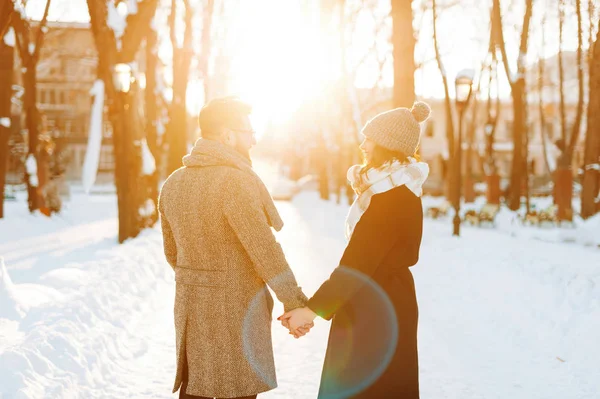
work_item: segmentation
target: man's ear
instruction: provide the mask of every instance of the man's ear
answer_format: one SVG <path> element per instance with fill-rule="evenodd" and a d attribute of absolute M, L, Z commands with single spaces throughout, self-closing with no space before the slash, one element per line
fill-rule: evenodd
<path fill-rule="evenodd" d="M 223 131 L 222 135 L 223 143 L 227 145 L 234 146 L 236 141 L 235 136 L 233 131 L 227 128 L 224 128 Z"/>

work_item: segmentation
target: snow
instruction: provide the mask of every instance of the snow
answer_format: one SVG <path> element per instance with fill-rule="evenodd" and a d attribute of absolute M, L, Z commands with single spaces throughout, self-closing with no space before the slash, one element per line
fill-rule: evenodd
<path fill-rule="evenodd" d="M 6 128 L 10 128 L 11 126 L 11 119 L 8 117 L 1 117 L 0 120 L 0 126 L 2 126 Z"/>
<path fill-rule="evenodd" d="M 29 154 L 26 160 L 25 167 L 26 167 L 26 171 L 29 176 L 29 184 L 33 187 L 37 187 L 39 183 L 38 181 L 37 170 L 37 161 L 33 154 Z"/>
<path fill-rule="evenodd" d="M 138 0 L 128 0 L 127 3 L 127 12 L 130 16 L 131 15 L 137 14 L 138 10 Z"/>
<path fill-rule="evenodd" d="M 157 134 L 160 138 L 161 137 L 165 134 L 166 130 L 165 123 L 164 123 L 162 118 L 159 118 L 157 121 L 156 128 Z"/>
<path fill-rule="evenodd" d="M 463 69 L 459 71 L 456 76 L 457 79 L 462 78 L 468 79 L 472 81 L 474 80 L 475 75 L 475 71 L 472 69 Z"/>
<path fill-rule="evenodd" d="M 16 297 L 14 285 L 6 269 L 3 257 L 0 257 L 0 318 L 4 318 L 10 320 L 21 319 L 24 315 L 23 311 L 20 306 Z"/>
<path fill-rule="evenodd" d="M 23 4 L 23 0 L 19 0 L 21 1 L 16 1 L 12 4 L 14 4 L 14 10 L 19 13 L 22 19 L 28 19 L 28 17 L 26 11 L 25 5 Z"/>
<path fill-rule="evenodd" d="M 6 202 L 6 219 L 0 219 L 0 251 L 5 261 L 0 263 L 0 397 L 39 398 L 88 397 L 116 398 L 129 397 L 177 398 L 171 391 L 175 370 L 173 312 L 174 287 L 173 272 L 164 259 L 160 227 L 146 230 L 137 238 L 118 246 L 115 194 L 84 195 L 81 187 L 72 187 L 72 198 L 57 217 L 49 218 L 27 212 L 25 193 L 19 192 L 17 202 Z M 436 221 L 426 219 L 420 262 L 413 269 L 420 309 L 419 340 L 421 398 L 425 399 L 596 398 L 600 388 L 600 346 L 596 344 L 600 323 L 600 249 L 562 241 L 561 230 L 595 237 L 600 228 L 600 214 L 573 228 L 532 228 L 513 223 L 503 209 L 496 228 L 463 227 L 460 238 L 451 237 L 451 217 Z M 287 226 L 277 236 L 302 288 L 309 297 L 330 274 L 344 249 L 343 227 L 348 206 L 319 200 L 317 192 L 300 192 L 293 200 L 276 203 Z M 259 396 L 263 399 L 284 398 L 307 399 L 316 397 L 330 323 L 317 318 L 314 329 L 304 338 L 295 341 L 274 319 L 273 336 L 279 388 Z M 269 186 L 277 182 L 277 173 L 259 171 Z M 274 317 L 282 313 L 282 304 L 276 304 Z M 425 208 L 439 199 L 425 198 Z M 553 233 L 545 240 L 540 232 Z"/>
<path fill-rule="evenodd" d="M 16 39 L 15 35 L 14 28 L 11 27 L 6 33 L 3 39 L 6 46 L 13 47 L 16 45 Z"/>
<path fill-rule="evenodd" d="M 585 166 L 585 169 L 588 170 L 595 170 L 600 171 L 600 163 L 597 163 L 593 164 L 589 164 Z"/>
<path fill-rule="evenodd" d="M 97 79 L 90 90 L 90 94 L 94 97 L 90 119 L 90 128 L 88 138 L 88 142 L 82 170 L 82 183 L 85 191 L 89 193 L 95 182 L 98 168 L 101 149 L 103 128 L 104 96 L 104 83 L 101 79 Z"/>
<path fill-rule="evenodd" d="M 120 2 L 117 6 L 111 0 L 107 2 L 107 24 L 114 32 L 117 44 L 117 47 L 120 51 L 121 47 L 121 38 L 125 31 L 127 24 L 126 20 L 128 12 L 128 6 L 125 2 Z"/>
<path fill-rule="evenodd" d="M 146 138 L 141 140 L 142 164 L 142 171 L 143 175 L 152 175 L 156 169 L 156 165 L 155 160 L 148 146 Z"/>

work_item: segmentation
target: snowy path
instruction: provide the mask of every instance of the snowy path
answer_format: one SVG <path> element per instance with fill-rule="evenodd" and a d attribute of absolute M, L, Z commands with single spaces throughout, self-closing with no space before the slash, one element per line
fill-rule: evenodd
<path fill-rule="evenodd" d="M 0 253 L 14 282 L 10 289 L 16 299 L 6 299 L 6 286 L 0 286 L 0 397 L 10 397 L 20 391 L 24 397 L 169 398 L 174 375 L 173 276 L 162 255 L 161 238 L 158 229 L 145 232 L 140 238 L 120 246 L 115 245 L 116 224 L 112 197 L 75 197 L 69 217 L 52 221 L 19 214 L 15 226 L 0 221 Z M 422 399 L 568 398 L 589 399 L 600 397 L 600 346 L 597 339 L 600 328 L 600 251 L 592 248 L 515 238 L 507 234 L 485 229 L 465 228 L 461 240 L 450 237 L 450 221 L 426 222 L 421 261 L 414 270 L 420 307 L 419 339 Z M 292 202 L 277 203 L 287 226 L 277 235 L 289 261 L 307 295 L 311 295 L 336 265 L 345 245 L 341 238 L 346 207 L 318 201 L 313 193 L 304 193 Z M 296 341 L 274 321 L 273 333 L 279 388 L 259 397 L 263 398 L 315 399 L 330 324 L 319 319 L 309 335 Z M 8 316 L 3 312 L 15 302 L 26 315 L 23 319 Z M 96 201 L 94 214 L 83 214 L 81 199 Z M 274 312 L 275 318 L 283 310 L 278 303 Z"/>

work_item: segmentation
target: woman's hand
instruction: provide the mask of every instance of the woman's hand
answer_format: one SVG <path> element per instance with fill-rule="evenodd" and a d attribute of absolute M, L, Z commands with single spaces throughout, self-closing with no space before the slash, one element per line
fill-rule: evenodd
<path fill-rule="evenodd" d="M 314 325 L 314 320 L 317 316 L 308 306 L 303 308 L 298 308 L 288 312 L 279 317 L 278 320 L 282 322 L 282 325 L 288 329 L 292 335 L 296 338 L 306 335 Z"/>

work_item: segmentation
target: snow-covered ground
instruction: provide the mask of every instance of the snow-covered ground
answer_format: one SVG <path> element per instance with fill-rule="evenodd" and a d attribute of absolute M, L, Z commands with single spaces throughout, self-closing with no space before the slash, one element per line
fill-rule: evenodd
<path fill-rule="evenodd" d="M 24 201 L 6 203 L 6 220 L 0 220 L 0 254 L 6 265 L 0 269 L 0 398 L 174 398 L 171 389 L 174 376 L 173 274 L 163 257 L 160 229 L 146 230 L 140 237 L 117 246 L 116 200 L 113 193 L 86 195 L 75 192 L 62 215 L 49 219 L 39 215 L 28 215 Z M 413 268 L 420 307 L 419 342 L 422 398 L 440 399 L 511 398 L 600 398 L 600 248 L 561 241 L 564 234 L 580 234 L 580 226 L 572 230 L 522 227 L 510 221 L 510 214 L 501 215 L 497 229 L 464 227 L 461 238 L 451 237 L 451 220 L 426 221 L 420 264 Z M 277 203 L 286 225 L 278 237 L 302 287 L 310 296 L 334 268 L 344 248 L 343 223 L 348 206 L 318 200 L 316 193 L 304 192 L 291 201 Z M 319 319 L 309 335 L 296 341 L 274 320 L 274 342 L 279 388 L 259 397 L 264 398 L 315 398 L 330 324 Z M 277 304 L 273 316 L 279 315 L 283 308 Z"/>

